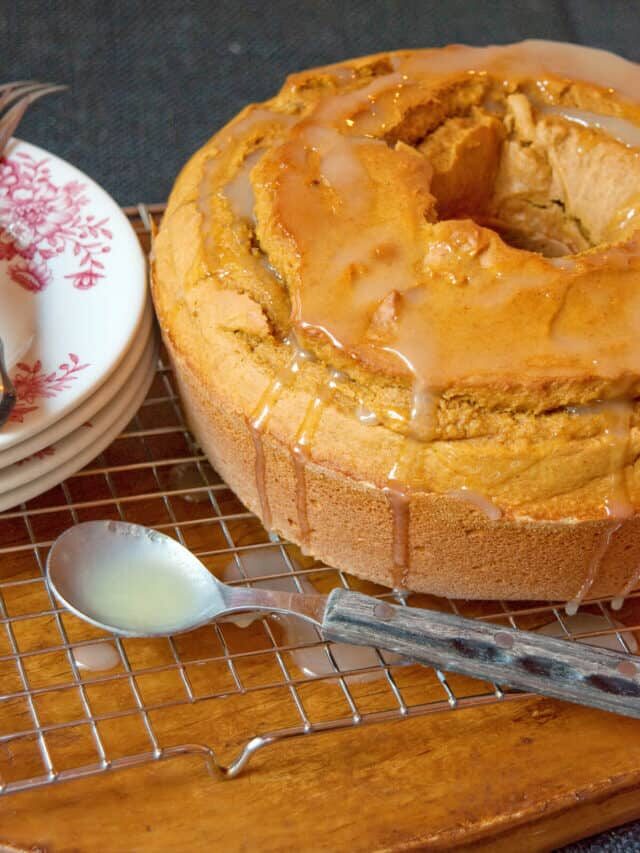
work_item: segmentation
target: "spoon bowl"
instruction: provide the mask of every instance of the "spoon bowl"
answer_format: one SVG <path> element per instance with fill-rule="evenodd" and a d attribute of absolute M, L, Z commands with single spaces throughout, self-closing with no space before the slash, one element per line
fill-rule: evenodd
<path fill-rule="evenodd" d="M 223 604 L 217 581 L 196 556 L 171 537 L 142 526 L 119 521 L 93 521 L 71 527 L 58 538 L 51 548 L 47 561 L 47 576 L 49 585 L 57 599 L 76 615 L 99 628 L 125 636 L 161 636 L 190 630 L 212 619 Z"/>
<path fill-rule="evenodd" d="M 215 578 L 195 555 L 170 536 L 143 526 L 120 521 L 103 520 L 81 523 L 66 530 L 53 544 L 48 555 L 46 569 L 48 583 L 55 597 L 74 614 L 97 627 L 118 635 L 132 637 L 166 636 L 192 630 L 219 617 L 249 610 L 258 610 L 283 613 L 294 611 L 300 616 L 316 623 L 320 623 L 326 600 L 324 596 L 228 586 Z"/>

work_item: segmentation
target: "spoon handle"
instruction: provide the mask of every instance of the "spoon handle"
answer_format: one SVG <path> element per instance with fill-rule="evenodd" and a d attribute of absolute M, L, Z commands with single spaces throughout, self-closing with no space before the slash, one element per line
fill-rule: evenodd
<path fill-rule="evenodd" d="M 293 613 L 315 624 L 319 628 L 324 614 L 327 599 L 323 595 L 299 593 L 280 590 L 272 590 L 255 587 L 231 586 L 219 583 L 218 588 L 222 596 L 225 615 L 236 612 L 257 611 L 263 611 L 288 615 Z M 219 608 L 216 602 L 212 619 L 218 615 Z"/>
<path fill-rule="evenodd" d="M 633 717 L 640 718 L 640 666 L 631 661 L 627 655 L 609 650 L 434 611 L 392 605 L 348 590 L 336 589 L 329 595 L 322 627 L 323 634 L 327 639 L 361 645 L 374 645 L 438 668 L 536 693 Z"/>
<path fill-rule="evenodd" d="M 16 402 L 16 395 L 14 387 L 11 381 L 6 368 L 4 354 L 4 345 L 0 337 L 0 426 L 2 426 L 8 418 Z"/>

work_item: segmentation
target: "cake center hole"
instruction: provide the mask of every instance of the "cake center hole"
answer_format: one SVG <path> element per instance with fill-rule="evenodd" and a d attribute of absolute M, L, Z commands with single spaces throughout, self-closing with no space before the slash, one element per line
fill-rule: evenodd
<path fill-rule="evenodd" d="M 601 130 L 569 120 L 557 111 L 535 109 L 524 94 L 515 94 L 506 98 L 503 104 L 490 107 L 473 107 L 468 115 L 449 118 L 417 146 L 434 167 L 431 190 L 436 199 L 438 219 L 470 219 L 496 232 L 509 245 L 551 257 L 555 257 L 583 252 L 599 244 L 620 239 L 616 229 L 624 218 L 624 206 L 632 183 L 623 177 L 637 172 L 636 152 Z"/>

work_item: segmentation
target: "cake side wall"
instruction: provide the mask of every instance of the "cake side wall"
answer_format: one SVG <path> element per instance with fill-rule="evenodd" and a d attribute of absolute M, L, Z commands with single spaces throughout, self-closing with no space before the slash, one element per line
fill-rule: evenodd
<path fill-rule="evenodd" d="M 536 522 L 503 520 L 493 521 L 460 500 L 448 496 L 416 492 L 410 498 L 409 561 L 406 584 L 411 590 L 444 596 L 475 599 L 572 599 L 586 576 L 588 564 L 610 522 L 606 520 L 582 522 Z M 267 433 L 264 437 L 266 484 L 273 529 L 323 562 L 385 586 L 393 585 L 393 514 L 381 489 L 354 481 L 342 474 L 311 463 L 305 467 L 307 511 L 311 529 L 309 541 L 302 542 L 297 509 L 295 471 L 291 451 Z M 260 517 L 261 509 L 255 474 L 255 452 L 251 433 L 241 413 L 230 410 L 228 401 L 217 396 L 212 385 L 203 383 L 167 340 L 189 424 L 212 464 L 248 508 Z M 616 533 L 589 596 L 616 594 L 640 560 L 640 518 L 627 519 Z"/>

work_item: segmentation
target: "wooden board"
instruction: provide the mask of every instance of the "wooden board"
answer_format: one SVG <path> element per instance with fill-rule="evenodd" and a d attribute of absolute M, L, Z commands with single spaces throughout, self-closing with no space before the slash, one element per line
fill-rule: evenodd
<path fill-rule="evenodd" d="M 55 853 L 101 850 L 112 853 L 142 851 L 261 850 L 387 851 L 468 847 L 475 850 L 534 851 L 550 849 L 640 815 L 640 723 L 544 699 L 526 700 L 289 741 L 258 752 L 245 774 L 225 782 L 208 776 L 201 758 L 183 758 L 16 795 L 0 802 L 0 839 L 29 849 L 35 845 Z"/>

